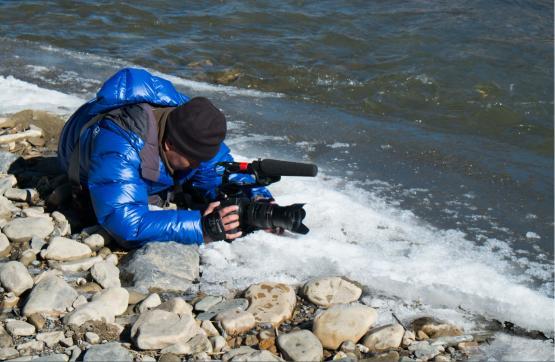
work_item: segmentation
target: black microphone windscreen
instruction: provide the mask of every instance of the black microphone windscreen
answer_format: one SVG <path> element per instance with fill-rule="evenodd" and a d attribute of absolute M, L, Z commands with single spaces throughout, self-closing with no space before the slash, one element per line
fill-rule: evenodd
<path fill-rule="evenodd" d="M 318 169 L 315 164 L 301 163 L 295 162 L 283 161 L 271 159 L 265 159 L 260 161 L 260 168 L 263 173 L 269 176 L 300 176 L 313 177 L 317 175 Z"/>

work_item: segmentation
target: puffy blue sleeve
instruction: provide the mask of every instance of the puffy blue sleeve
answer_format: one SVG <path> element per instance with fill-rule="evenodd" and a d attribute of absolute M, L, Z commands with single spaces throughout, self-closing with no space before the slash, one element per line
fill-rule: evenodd
<path fill-rule="evenodd" d="M 223 142 L 219 151 L 215 157 L 208 161 L 202 162 L 196 170 L 194 175 L 191 179 L 193 187 L 200 191 L 207 200 L 214 200 L 217 196 L 217 188 L 222 184 L 222 177 L 217 172 L 216 168 L 218 162 L 233 162 L 234 160 L 230 153 L 230 149 Z M 249 189 L 248 196 L 251 198 L 259 197 L 267 199 L 273 199 L 272 194 L 264 187 L 258 187 Z M 229 178 L 231 182 L 242 184 L 252 184 L 255 180 L 251 175 L 241 174 L 236 174 Z"/>
<path fill-rule="evenodd" d="M 150 241 L 175 241 L 186 244 L 203 244 L 203 236 L 201 222 L 201 215 L 199 211 L 171 210 L 149 211 L 148 206 L 148 197 L 147 186 L 140 176 L 140 158 L 138 152 L 122 134 L 96 126 L 95 135 L 92 141 L 88 185 L 94 210 L 100 225 L 113 235 L 122 246 L 128 248 L 136 248 Z"/>

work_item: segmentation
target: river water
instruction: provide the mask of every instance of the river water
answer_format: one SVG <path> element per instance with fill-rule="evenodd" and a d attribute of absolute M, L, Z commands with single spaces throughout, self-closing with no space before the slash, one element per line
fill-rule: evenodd
<path fill-rule="evenodd" d="M 456 304 L 434 294 L 416 292 L 439 283 L 452 286 L 462 278 L 471 278 L 467 289 L 459 290 L 464 295 L 492 298 L 501 304 L 522 296 L 520 292 L 499 296 L 512 288 L 523 287 L 552 315 L 553 303 L 553 2 L 549 1 L 410 1 L 286 1 L 203 2 L 139 1 L 128 3 L 101 1 L 0 1 L 0 114 L 35 107 L 68 115 L 81 101 L 91 98 L 105 79 L 124 66 L 144 67 L 170 80 L 188 96 L 207 95 L 225 112 L 230 123 L 229 144 L 237 154 L 248 158 L 269 157 L 317 163 L 322 173 L 317 180 L 287 180 L 275 185 L 278 201 L 307 201 L 314 208 L 307 218 L 314 239 L 361 245 L 360 254 L 376 249 L 389 264 L 387 268 L 368 267 L 361 277 L 369 286 L 407 299 L 400 288 L 380 287 L 367 276 L 379 274 L 386 280 L 413 284 L 417 297 L 433 305 Z M 540 322 L 526 325 L 531 316 L 494 306 L 481 308 L 478 300 L 472 307 L 476 313 L 499 318 L 505 311 L 530 329 L 554 331 Z M 431 268 L 439 266 L 455 274 L 442 282 L 432 275 L 410 282 L 401 275 L 417 271 L 417 261 Z M 486 264 L 498 274 L 488 280 L 491 295 L 482 295 L 481 272 Z M 224 72 L 235 74 L 237 79 L 226 85 L 216 85 Z M 330 269 L 357 277 L 355 269 Z M 268 278 L 278 274 L 282 265 L 269 270 Z M 456 274 L 452 265 L 464 262 Z M 411 268 L 394 267 L 410 261 Z M 216 247 L 211 252 L 229 253 Z"/>

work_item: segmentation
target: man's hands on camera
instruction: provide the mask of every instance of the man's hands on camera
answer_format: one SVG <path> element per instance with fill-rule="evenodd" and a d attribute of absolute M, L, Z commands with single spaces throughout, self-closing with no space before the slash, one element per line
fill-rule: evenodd
<path fill-rule="evenodd" d="M 239 216 L 237 213 L 239 207 L 236 205 L 228 206 L 223 208 L 219 208 L 221 202 L 217 201 L 209 204 L 203 215 L 202 222 L 205 244 L 213 241 L 226 240 L 230 241 L 242 236 L 242 231 L 234 232 L 239 230 Z"/>

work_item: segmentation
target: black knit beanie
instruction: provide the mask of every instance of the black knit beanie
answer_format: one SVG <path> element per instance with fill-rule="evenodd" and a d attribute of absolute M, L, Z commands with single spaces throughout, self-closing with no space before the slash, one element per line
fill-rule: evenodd
<path fill-rule="evenodd" d="M 219 110 L 207 99 L 203 97 L 197 97 L 184 104 L 177 107 L 169 113 L 166 124 L 165 136 L 179 152 L 199 161 L 206 161 L 214 157 L 219 150 L 221 144 L 225 137 L 226 131 L 226 122 L 224 114 Z"/>

